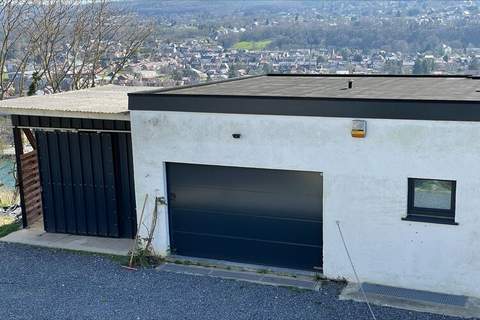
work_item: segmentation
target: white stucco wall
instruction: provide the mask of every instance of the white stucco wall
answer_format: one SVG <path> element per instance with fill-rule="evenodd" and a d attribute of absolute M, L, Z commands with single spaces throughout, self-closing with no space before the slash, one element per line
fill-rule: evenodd
<path fill-rule="evenodd" d="M 351 118 L 337 118 L 212 114 L 169 112 L 131 111 L 131 115 L 137 208 L 142 208 L 145 194 L 165 196 L 165 162 L 175 162 L 282 169 L 305 170 L 324 172 L 324 272 L 327 277 L 354 279 L 334 221 L 340 221 L 353 259 L 362 281 L 480 297 L 480 123 L 434 121 L 367 119 L 368 130 L 366 139 L 355 139 L 350 136 Z M 407 209 L 407 177 L 457 180 L 456 215 L 457 226 L 402 221 Z M 166 254 L 169 248 L 167 210 L 163 207 L 157 227 L 154 245 L 159 254 Z M 153 206 L 153 199 L 146 207 L 147 222 Z M 231 133 L 242 133 L 241 139 L 233 139 Z"/>

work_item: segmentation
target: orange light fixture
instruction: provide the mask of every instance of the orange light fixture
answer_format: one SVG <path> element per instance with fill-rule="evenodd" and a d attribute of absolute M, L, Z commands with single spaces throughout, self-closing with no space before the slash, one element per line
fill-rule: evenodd
<path fill-rule="evenodd" d="M 352 137 L 357 138 L 365 138 L 366 136 L 366 127 L 367 129 L 366 121 L 364 120 L 353 120 L 352 122 L 352 126 L 351 133 Z"/>

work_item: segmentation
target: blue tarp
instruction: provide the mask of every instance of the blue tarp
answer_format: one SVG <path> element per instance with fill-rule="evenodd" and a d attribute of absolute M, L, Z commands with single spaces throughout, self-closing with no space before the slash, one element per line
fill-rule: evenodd
<path fill-rule="evenodd" d="M 15 187 L 15 180 L 13 174 L 13 173 L 15 169 L 15 161 L 13 156 L 1 156 L 0 159 L 0 185 L 3 185 L 8 188 L 14 189 Z"/>

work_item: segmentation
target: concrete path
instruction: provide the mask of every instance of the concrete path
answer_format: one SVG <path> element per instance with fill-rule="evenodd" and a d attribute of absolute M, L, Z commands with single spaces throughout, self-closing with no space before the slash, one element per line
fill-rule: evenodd
<path fill-rule="evenodd" d="M 33 228 L 27 228 L 12 233 L 0 239 L 1 242 L 24 244 L 42 247 L 80 251 L 97 253 L 124 256 L 127 256 L 132 247 L 133 243 L 133 239 L 123 239 L 83 236 L 53 233 L 47 233 L 41 229 Z"/>

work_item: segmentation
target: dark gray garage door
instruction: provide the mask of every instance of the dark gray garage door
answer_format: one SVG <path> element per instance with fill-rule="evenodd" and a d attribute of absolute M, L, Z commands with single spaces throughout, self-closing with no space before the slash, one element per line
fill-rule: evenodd
<path fill-rule="evenodd" d="M 257 169 L 169 163 L 167 169 L 169 196 L 170 236 L 172 253 L 180 255 L 201 257 L 292 268 L 311 269 L 322 266 L 322 177 L 320 173 L 311 172 Z"/>

